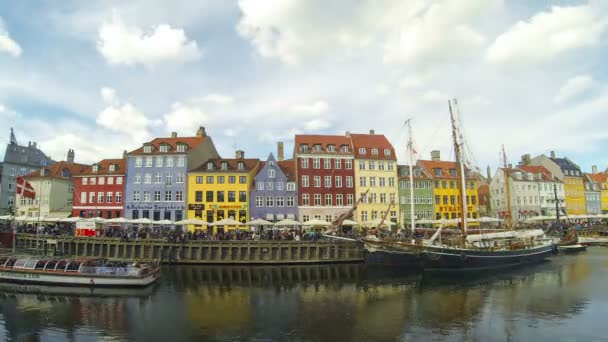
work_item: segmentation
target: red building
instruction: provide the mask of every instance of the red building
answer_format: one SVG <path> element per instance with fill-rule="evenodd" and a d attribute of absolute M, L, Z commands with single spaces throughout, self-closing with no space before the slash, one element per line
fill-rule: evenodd
<path fill-rule="evenodd" d="M 353 149 L 350 138 L 346 136 L 324 135 L 295 135 L 294 160 L 296 164 L 296 173 L 298 188 L 298 212 L 300 221 L 307 221 L 315 218 L 331 222 L 340 215 L 352 207 L 355 201 L 354 158 Z"/>
<path fill-rule="evenodd" d="M 124 159 L 105 159 L 86 168 L 81 174 L 74 176 L 74 202 L 72 216 L 89 217 L 117 218 L 123 216 L 125 179 L 126 175 L 126 163 Z"/>

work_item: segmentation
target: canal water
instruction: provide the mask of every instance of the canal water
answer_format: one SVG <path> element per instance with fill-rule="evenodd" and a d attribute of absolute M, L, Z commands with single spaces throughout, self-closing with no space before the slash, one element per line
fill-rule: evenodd
<path fill-rule="evenodd" d="M 553 257 L 549 262 L 513 271 L 472 278 L 429 278 L 418 274 L 351 265 L 269 267 L 210 267 L 188 266 L 165 267 L 161 281 L 152 288 L 137 290 L 97 290 L 0 284 L 0 340 L 31 341 L 373 341 L 608 341 L 608 248 L 589 248 L 586 253 Z"/>

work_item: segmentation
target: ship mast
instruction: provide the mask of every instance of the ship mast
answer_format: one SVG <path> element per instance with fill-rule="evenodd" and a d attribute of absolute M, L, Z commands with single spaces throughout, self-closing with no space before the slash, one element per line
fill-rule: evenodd
<path fill-rule="evenodd" d="M 413 144 L 413 138 L 411 124 L 411 119 L 408 119 L 406 122 L 408 126 L 408 143 L 409 165 L 409 170 L 410 192 L 410 211 L 411 231 L 413 235 L 415 232 L 415 214 L 414 195 L 413 185 L 414 187 L 413 173 L 414 151 Z"/>
<path fill-rule="evenodd" d="M 460 186 L 460 198 L 459 203 L 461 215 L 460 220 L 461 230 L 463 237 L 467 235 L 467 225 L 466 218 L 467 214 L 466 205 L 466 182 L 462 147 L 463 149 L 462 140 L 462 136 L 457 126 L 457 103 L 456 99 L 448 101 L 452 128 L 452 133 L 454 148 L 458 170 Z"/>
<path fill-rule="evenodd" d="M 510 184 L 510 171 L 508 168 L 507 159 L 505 149 L 503 144 L 502 147 L 502 157 L 504 174 L 505 182 L 506 204 L 507 210 L 507 227 L 512 230 L 512 222 L 511 207 Z"/>

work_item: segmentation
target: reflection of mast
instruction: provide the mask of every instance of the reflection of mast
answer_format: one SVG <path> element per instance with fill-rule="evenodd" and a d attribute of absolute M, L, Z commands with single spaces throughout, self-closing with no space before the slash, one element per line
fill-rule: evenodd
<path fill-rule="evenodd" d="M 452 134 L 456 161 L 458 168 L 460 187 L 460 200 L 459 202 L 461 215 L 460 220 L 462 234 L 466 235 L 467 230 L 466 215 L 466 207 L 467 203 L 465 203 L 466 197 L 466 184 L 465 173 L 462 149 L 462 136 L 457 127 L 456 118 L 458 111 L 456 98 L 448 102 L 450 113 L 452 129 Z"/>
<path fill-rule="evenodd" d="M 411 231 L 413 235 L 415 232 L 415 215 L 414 200 L 414 196 L 413 185 L 414 187 L 413 174 L 414 151 L 413 144 L 413 138 L 411 124 L 411 119 L 409 119 L 405 122 L 408 126 L 408 144 L 409 166 L 410 192 L 410 211 Z"/>
<path fill-rule="evenodd" d="M 507 159 L 505 149 L 503 144 L 502 146 L 502 156 L 503 166 L 505 181 L 506 205 L 507 209 L 507 226 L 510 230 L 512 227 L 511 202 L 510 189 L 510 177 L 509 179 L 510 171 L 508 168 Z"/>

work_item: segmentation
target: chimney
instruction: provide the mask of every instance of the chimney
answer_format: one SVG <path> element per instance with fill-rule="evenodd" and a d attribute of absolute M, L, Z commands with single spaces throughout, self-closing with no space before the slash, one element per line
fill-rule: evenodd
<path fill-rule="evenodd" d="M 370 129 L 369 134 L 370 135 L 374 135 L 375 133 L 376 132 L 372 129 Z"/>
<path fill-rule="evenodd" d="M 508 169 L 513 169 L 513 166 L 510 162 L 508 165 Z"/>
<path fill-rule="evenodd" d="M 127 158 L 127 150 L 123 150 L 122 158 L 125 159 Z"/>
<path fill-rule="evenodd" d="M 592 168 L 592 173 L 598 173 L 598 169 L 597 165 L 593 165 Z"/>
<path fill-rule="evenodd" d="M 488 164 L 486 171 L 487 175 L 486 176 L 489 182 L 491 179 L 491 169 L 489 165 Z"/>
<path fill-rule="evenodd" d="M 199 137 L 206 137 L 207 135 L 205 129 L 206 128 L 202 126 L 201 125 L 197 131 L 196 136 Z"/>
<path fill-rule="evenodd" d="M 522 165 L 530 165 L 531 161 L 531 155 L 529 154 L 525 154 L 521 156 L 522 161 Z"/>
<path fill-rule="evenodd" d="M 37 142 L 32 142 L 32 148 L 35 149 L 37 148 Z"/>
<path fill-rule="evenodd" d="M 67 159 L 65 160 L 69 163 L 74 163 L 75 157 L 75 153 L 73 149 L 69 149 L 67 155 Z"/>
<path fill-rule="evenodd" d="M 284 145 L 282 141 L 279 141 L 277 144 L 277 157 L 278 161 L 283 161 L 284 159 Z"/>
<path fill-rule="evenodd" d="M 345 133 L 345 137 L 348 138 L 350 138 L 351 134 L 350 131 L 346 131 Z"/>
<path fill-rule="evenodd" d="M 177 132 L 171 132 L 171 138 L 177 138 Z"/>
<path fill-rule="evenodd" d="M 432 151 L 431 152 L 431 160 L 434 161 L 439 161 L 441 160 L 440 155 L 440 151 L 438 150 L 434 150 Z"/>
<path fill-rule="evenodd" d="M 246 153 L 242 150 L 237 150 L 236 153 L 236 158 L 239 159 L 244 159 L 244 154 Z"/>
<path fill-rule="evenodd" d="M 555 158 L 555 152 L 554 151 L 550 151 L 550 156 L 551 158 Z"/>

